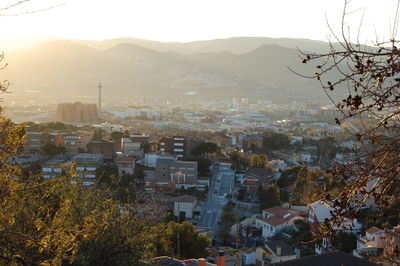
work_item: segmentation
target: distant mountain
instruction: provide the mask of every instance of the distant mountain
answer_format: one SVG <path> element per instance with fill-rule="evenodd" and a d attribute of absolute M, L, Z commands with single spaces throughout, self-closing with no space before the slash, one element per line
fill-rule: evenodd
<path fill-rule="evenodd" d="M 17 95 L 32 90 L 39 93 L 31 96 L 52 98 L 57 97 L 67 100 L 87 98 L 95 99 L 97 92 L 96 86 L 100 80 L 104 86 L 103 93 L 105 98 L 126 99 L 142 96 L 153 96 L 179 98 L 189 94 L 200 99 L 222 99 L 244 97 L 252 99 L 269 99 L 275 102 L 282 102 L 318 100 L 327 100 L 316 81 L 302 78 L 292 73 L 288 66 L 304 74 L 312 74 L 316 66 L 301 63 L 296 49 L 288 47 L 295 45 L 296 40 L 263 38 L 232 38 L 231 39 L 195 42 L 186 44 L 157 42 L 135 39 L 118 39 L 101 42 L 65 41 L 57 41 L 44 44 L 7 55 L 9 65 L 4 74 L 12 83 L 12 89 Z M 322 49 L 324 43 L 300 40 L 300 44 L 314 45 Z M 274 44 L 261 44 L 263 42 L 277 40 L 286 46 Z"/>
<path fill-rule="evenodd" d="M 216 53 L 225 51 L 237 54 L 249 52 L 263 45 L 273 44 L 288 48 L 299 49 L 306 51 L 325 52 L 329 50 L 329 44 L 325 42 L 306 39 L 276 38 L 260 37 L 235 37 L 231 38 L 200 41 L 196 41 L 184 43 L 176 42 L 163 42 L 139 39 L 135 38 L 124 38 L 112 39 L 101 41 L 94 41 L 76 40 L 75 42 L 97 49 L 104 50 L 121 43 L 129 43 L 138 45 L 162 52 L 170 51 L 183 54 L 204 53 Z"/>

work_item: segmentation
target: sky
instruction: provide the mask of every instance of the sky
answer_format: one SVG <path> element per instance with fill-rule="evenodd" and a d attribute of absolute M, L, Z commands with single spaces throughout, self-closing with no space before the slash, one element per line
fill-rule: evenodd
<path fill-rule="evenodd" d="M 163 41 L 175 41 L 184 42 L 242 36 L 253 36 L 303 38 L 327 41 L 332 35 L 327 25 L 326 19 L 336 33 L 340 33 L 340 23 L 344 4 L 344 0 L 210 0 L 32 0 L 24 4 L 9 10 L 1 10 L 1 8 L 20 0 L 4 0 L 0 2 L 0 50 L 14 49 L 29 46 L 40 41 L 52 39 L 84 39 L 99 40 L 123 37 L 132 37 Z M 363 42 L 369 42 L 376 39 L 376 31 L 379 38 L 389 38 L 390 26 L 394 21 L 396 6 L 396 0 L 352 0 L 348 10 L 352 11 L 347 18 L 346 25 L 350 27 L 350 35 L 354 40 L 358 34 L 358 28 L 363 17 L 363 24 L 358 38 Z M 46 10 L 18 16 L 5 16 L 37 10 L 53 6 L 57 6 Z"/>

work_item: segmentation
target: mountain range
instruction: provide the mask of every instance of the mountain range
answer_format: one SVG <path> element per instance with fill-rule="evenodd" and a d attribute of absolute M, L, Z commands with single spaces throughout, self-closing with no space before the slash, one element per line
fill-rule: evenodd
<path fill-rule="evenodd" d="M 12 82 L 11 90 L 17 95 L 25 95 L 31 98 L 60 98 L 66 100 L 96 99 L 97 93 L 97 84 L 102 81 L 104 99 L 136 99 L 141 96 L 151 96 L 172 98 L 211 99 L 228 99 L 245 97 L 251 99 L 271 100 L 278 103 L 318 101 L 326 100 L 319 83 L 311 79 L 305 79 L 291 72 L 288 67 L 304 74 L 311 74 L 315 72 L 315 65 L 301 63 L 298 48 L 304 51 L 319 52 L 329 51 L 329 43 L 303 39 L 278 39 L 259 37 L 239 37 L 234 38 L 184 43 L 168 43 L 130 38 L 124 38 L 101 41 L 69 40 L 53 41 L 7 54 L 5 61 L 9 64 L 1 75 Z"/>

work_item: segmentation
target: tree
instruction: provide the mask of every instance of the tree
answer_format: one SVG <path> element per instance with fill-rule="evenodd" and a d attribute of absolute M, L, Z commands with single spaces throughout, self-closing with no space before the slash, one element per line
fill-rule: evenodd
<path fill-rule="evenodd" d="M 268 133 L 264 135 L 263 140 L 263 145 L 265 149 L 272 150 L 286 149 L 287 148 L 290 146 L 290 142 L 289 137 L 283 134 L 272 132 L 273 133 Z"/>
<path fill-rule="evenodd" d="M 342 251 L 349 253 L 357 247 L 357 241 L 356 243 L 357 237 L 353 234 L 354 233 L 341 231 L 336 234 L 336 235 L 337 236 L 332 239 L 332 245 L 339 250 Z"/>
<path fill-rule="evenodd" d="M 98 129 L 96 129 L 93 134 L 92 139 L 94 141 L 102 140 L 103 134 L 102 135 L 102 130 L 100 129 L 96 130 Z"/>
<path fill-rule="evenodd" d="M 122 139 L 120 138 L 129 137 L 129 134 L 128 137 L 125 133 L 117 131 L 113 131 L 112 133 L 111 131 L 111 136 L 112 140 L 116 141 L 120 141 Z"/>
<path fill-rule="evenodd" d="M 331 30 L 337 44 L 331 44 L 329 53 L 307 53 L 301 52 L 300 56 L 303 64 L 315 64 L 316 72 L 312 75 L 303 75 L 304 77 L 316 79 L 340 115 L 334 120 L 338 124 L 355 124 L 350 132 L 357 140 L 363 144 L 362 150 L 356 158 L 344 165 L 336 165 L 332 170 L 335 179 L 341 179 L 345 185 L 338 196 L 333 198 L 327 195 L 327 199 L 331 199 L 331 203 L 336 209 L 331 225 L 340 223 L 340 216 L 356 217 L 358 211 L 364 207 L 367 199 L 374 198 L 377 205 L 381 211 L 400 195 L 399 185 L 400 179 L 400 120 L 400 81 L 399 77 L 400 71 L 400 52 L 398 48 L 399 42 L 396 38 L 399 18 L 399 5 L 397 5 L 395 22 L 392 28 L 393 32 L 389 40 L 377 41 L 371 46 L 360 44 L 357 39 L 354 43 L 349 39 L 350 33 L 346 23 L 349 1 L 345 0 L 340 36 Z"/>
<path fill-rule="evenodd" d="M 206 249 L 210 246 L 211 242 L 210 238 L 208 236 L 201 234 L 197 231 L 192 223 L 186 222 L 179 224 L 173 221 L 171 221 L 165 224 L 161 224 L 154 228 L 158 241 L 157 247 L 158 249 L 157 253 L 161 256 L 164 255 L 170 256 L 176 258 L 180 255 L 179 258 L 184 259 L 207 257 L 209 252 Z M 178 234 L 180 237 L 180 250 L 178 250 Z"/>
<path fill-rule="evenodd" d="M 261 168 L 270 168 L 270 164 L 268 158 L 265 154 L 261 154 L 257 155 L 252 155 L 250 159 L 250 164 L 252 167 Z"/>
<path fill-rule="evenodd" d="M 236 221 L 236 216 L 234 212 L 234 204 L 230 201 L 224 206 L 223 211 L 220 220 L 221 227 L 220 228 L 218 235 L 223 241 L 227 241 L 232 225 L 234 225 Z"/>
<path fill-rule="evenodd" d="M 212 142 L 206 142 L 200 144 L 195 148 L 193 149 L 192 154 L 196 156 L 206 156 L 210 154 L 214 154 L 219 152 L 220 150 L 220 148 L 216 143 Z"/>
<path fill-rule="evenodd" d="M 278 187 L 274 184 L 270 184 L 265 187 L 264 189 L 261 185 L 258 189 L 258 196 L 261 209 L 269 208 L 274 206 L 278 206 L 281 204 L 280 199 L 280 191 Z"/>
<path fill-rule="evenodd" d="M 63 154 L 67 153 L 66 152 L 66 148 L 63 146 L 58 146 L 51 143 L 46 143 L 45 146 L 43 146 L 42 150 L 45 154 L 49 156 L 53 156 Z"/>

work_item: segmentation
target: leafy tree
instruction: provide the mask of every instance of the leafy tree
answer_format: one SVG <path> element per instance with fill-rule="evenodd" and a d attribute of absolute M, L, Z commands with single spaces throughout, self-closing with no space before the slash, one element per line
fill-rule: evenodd
<path fill-rule="evenodd" d="M 264 154 L 261 154 L 257 155 L 252 155 L 250 160 L 250 164 L 252 167 L 261 168 L 270 168 L 270 164 L 266 155 Z"/>
<path fill-rule="evenodd" d="M 302 167 L 300 166 L 297 166 L 290 168 L 282 171 L 280 179 L 277 182 L 277 184 L 280 188 L 284 188 L 288 186 L 294 182 L 295 181 L 299 171 Z"/>
<path fill-rule="evenodd" d="M 111 133 L 111 138 L 115 141 L 119 141 L 122 139 L 120 138 L 129 137 L 129 135 L 127 136 L 124 132 L 114 131 L 112 132 Z M 95 137 L 98 138 L 98 136 Z"/>
<path fill-rule="evenodd" d="M 258 196 L 261 209 L 269 208 L 274 206 L 278 206 L 281 204 L 280 199 L 280 191 L 278 187 L 274 184 L 270 184 L 265 187 L 264 189 L 261 185 L 258 189 Z"/>
<path fill-rule="evenodd" d="M 220 150 L 220 148 L 216 143 L 212 142 L 204 142 L 206 143 L 202 143 L 195 148 L 193 149 L 192 154 L 195 156 L 206 156 L 209 154 L 214 154 L 219 152 Z"/>
<path fill-rule="evenodd" d="M 357 247 L 357 241 L 356 243 L 357 238 L 353 233 L 341 231 L 336 234 L 336 235 L 332 240 L 332 245 L 339 250 L 342 251 L 349 253 Z"/>
<path fill-rule="evenodd" d="M 165 224 L 160 224 L 154 228 L 158 241 L 157 247 L 158 249 L 157 251 L 158 255 L 165 255 L 177 258 L 180 254 L 179 258 L 184 259 L 207 257 L 208 253 L 207 248 L 211 245 L 211 241 L 209 237 L 205 235 L 201 234 L 197 231 L 192 223 L 186 222 L 179 224 L 172 221 Z M 178 234 L 180 237 L 180 250 L 178 250 Z M 178 232 L 178 227 L 179 229 L 179 235 Z"/>
<path fill-rule="evenodd" d="M 58 146 L 51 143 L 47 143 L 43 146 L 42 150 L 44 153 L 45 154 L 49 156 L 53 156 L 63 154 L 67 153 L 66 152 L 66 148 L 63 146 Z"/>
<path fill-rule="evenodd" d="M 97 130 L 97 128 L 94 132 L 93 137 L 92 135 L 92 140 L 95 141 L 102 140 L 103 134 L 102 135 L 102 130 L 100 129 Z"/>
<path fill-rule="evenodd" d="M 234 204 L 231 202 L 229 202 L 224 206 L 223 211 L 220 220 L 221 227 L 218 233 L 220 238 L 224 241 L 227 241 L 232 225 L 234 225 L 236 221 L 236 216 L 233 210 Z"/>
<path fill-rule="evenodd" d="M 209 167 L 210 167 L 212 162 L 210 159 L 199 156 L 190 156 L 185 159 L 186 161 L 190 161 L 197 162 L 198 164 L 198 172 L 199 172 L 201 176 L 210 176 L 210 171 Z"/>
<path fill-rule="evenodd" d="M 243 201 L 246 195 L 246 188 L 244 187 L 240 187 L 238 191 L 238 197 L 237 195 L 238 200 L 242 201 L 242 199 Z"/>
<path fill-rule="evenodd" d="M 264 135 L 263 144 L 264 148 L 268 150 L 274 150 L 285 149 L 289 147 L 290 147 L 290 142 L 289 137 L 283 134 L 273 132 Z"/>

